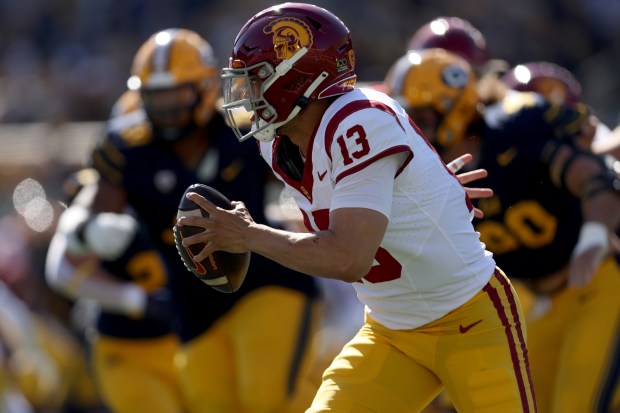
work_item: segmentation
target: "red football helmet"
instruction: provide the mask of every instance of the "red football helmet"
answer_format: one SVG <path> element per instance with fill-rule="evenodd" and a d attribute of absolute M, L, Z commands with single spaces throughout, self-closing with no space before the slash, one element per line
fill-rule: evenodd
<path fill-rule="evenodd" d="M 225 108 L 228 120 L 240 141 L 253 137 L 262 141 L 270 141 L 275 137 L 277 129 L 291 120 L 311 101 L 343 94 L 352 90 L 355 85 L 355 55 L 349 30 L 340 19 L 325 9 L 310 4 L 298 3 L 285 3 L 264 10 L 253 17 L 246 23 L 237 36 L 229 62 L 229 66 L 222 71 Z M 239 126 L 249 119 L 251 123 L 251 131 L 244 135 Z"/>
<path fill-rule="evenodd" d="M 578 103 L 581 99 L 582 88 L 580 83 L 570 71 L 554 63 L 542 61 L 521 64 L 516 66 L 502 77 L 502 80 L 511 90 L 536 92 L 553 102 L 561 104 L 568 103 Z"/>
<path fill-rule="evenodd" d="M 432 48 L 441 48 L 459 55 L 470 63 L 474 67 L 483 65 L 488 61 L 489 55 L 487 47 L 486 40 L 480 31 L 469 22 L 458 17 L 438 17 L 424 25 L 416 31 L 410 39 L 408 45 L 408 50 L 420 50 Z"/>

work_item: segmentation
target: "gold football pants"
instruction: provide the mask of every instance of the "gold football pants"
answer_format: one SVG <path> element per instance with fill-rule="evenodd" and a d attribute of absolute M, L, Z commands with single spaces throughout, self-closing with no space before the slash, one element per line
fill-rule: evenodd
<path fill-rule="evenodd" d="M 174 367 L 174 358 L 179 346 L 178 338 L 172 336 L 150 339 L 123 339 L 101 336 L 93 342 L 94 372 L 103 400 L 113 413 L 135 413 L 139 412 L 160 413 L 180 413 L 185 412 L 177 373 Z"/>
<path fill-rule="evenodd" d="M 580 289 L 566 288 L 550 297 L 538 297 L 526 314 L 528 330 L 531 369 L 540 413 L 553 413 L 616 412 L 620 407 L 620 394 L 618 380 L 620 376 L 620 269 L 615 259 L 609 257 L 597 271 L 590 285 Z"/>
<path fill-rule="evenodd" d="M 194 413 L 301 413 L 308 407 L 319 385 L 312 385 L 307 376 L 313 352 L 311 344 L 313 334 L 317 327 L 318 315 L 318 304 L 301 292 L 281 287 L 271 286 L 261 288 L 246 295 L 208 331 L 184 345 L 177 362 L 190 411 Z"/>
<path fill-rule="evenodd" d="M 408 413 L 420 411 L 444 388 L 459 412 L 511 413 L 536 411 L 534 394 L 529 372 L 525 327 L 519 301 L 513 288 L 503 273 L 497 270 L 487 285 L 467 303 L 434 322 L 413 330 L 391 330 L 368 317 L 359 332 L 343 349 L 323 375 L 323 382 L 308 413 L 328 412 L 333 413 Z"/>

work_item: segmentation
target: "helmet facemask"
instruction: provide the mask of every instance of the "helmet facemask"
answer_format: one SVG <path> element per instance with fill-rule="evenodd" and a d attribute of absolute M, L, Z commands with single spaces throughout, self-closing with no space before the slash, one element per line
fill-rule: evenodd
<path fill-rule="evenodd" d="M 233 129 L 238 139 L 242 142 L 253 136 L 257 139 L 263 141 L 271 141 L 275 136 L 275 128 L 279 126 L 274 123 L 277 118 L 277 111 L 264 98 L 264 93 L 267 86 L 266 78 L 273 77 L 275 72 L 269 64 L 265 62 L 248 68 L 224 68 L 222 74 L 224 103 L 223 107 L 229 124 Z M 244 134 L 241 130 L 246 128 L 251 125 L 251 131 Z"/>
<path fill-rule="evenodd" d="M 224 103 L 223 108 L 226 112 L 228 122 L 241 142 L 253 136 L 260 141 L 268 142 L 274 139 L 277 134 L 277 129 L 289 122 L 304 108 L 312 94 L 327 77 L 327 72 L 320 73 L 295 102 L 289 113 L 279 113 L 276 109 L 268 100 L 271 87 L 277 84 L 285 89 L 297 89 L 305 84 L 309 76 L 304 76 L 300 86 L 297 81 L 289 82 L 291 76 L 284 77 L 294 68 L 294 64 L 306 54 L 307 48 L 301 48 L 291 58 L 284 60 L 275 68 L 268 62 L 262 62 L 246 68 L 238 61 L 231 61 L 228 68 L 223 68 L 222 77 L 224 84 Z M 250 132 L 244 134 L 241 130 L 245 124 L 251 127 Z M 238 69 L 234 66 L 243 66 Z M 295 72 L 290 73 L 295 77 Z M 287 117 L 278 121 L 283 116 Z"/>
<path fill-rule="evenodd" d="M 196 128 L 194 117 L 194 113 L 200 101 L 200 95 L 194 85 L 188 84 L 168 88 L 156 89 L 141 89 L 142 104 L 147 115 L 152 124 L 157 136 L 162 138 L 166 141 L 172 141 L 177 140 L 186 135 L 190 131 Z"/>

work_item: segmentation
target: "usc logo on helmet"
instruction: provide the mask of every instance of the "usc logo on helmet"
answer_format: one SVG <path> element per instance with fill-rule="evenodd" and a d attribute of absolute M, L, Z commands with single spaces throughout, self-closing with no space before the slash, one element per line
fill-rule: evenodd
<path fill-rule="evenodd" d="M 310 49 L 313 43 L 313 35 L 310 29 L 306 23 L 298 18 L 291 17 L 278 19 L 272 22 L 263 29 L 264 34 L 273 34 L 272 40 L 277 58 L 283 60 L 291 58 L 298 51 L 304 47 Z"/>

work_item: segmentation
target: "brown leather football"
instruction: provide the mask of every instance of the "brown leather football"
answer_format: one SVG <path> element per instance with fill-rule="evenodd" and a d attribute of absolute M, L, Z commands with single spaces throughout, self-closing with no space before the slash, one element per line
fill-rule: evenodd
<path fill-rule="evenodd" d="M 175 225 L 173 229 L 176 247 L 186 268 L 206 284 L 221 292 L 231 293 L 237 291 L 244 281 L 250 261 L 251 252 L 241 253 L 232 253 L 221 251 L 216 251 L 200 262 L 195 262 L 192 258 L 204 248 L 205 244 L 201 243 L 185 247 L 181 244 L 184 238 L 201 232 L 202 228 L 196 227 Z M 184 216 L 194 216 L 198 215 L 209 216 L 208 212 L 202 209 L 196 204 L 185 197 L 188 192 L 196 192 L 220 208 L 232 209 L 231 201 L 225 196 L 213 188 L 202 184 L 194 184 L 187 188 L 181 200 L 178 208 L 177 219 Z"/>

